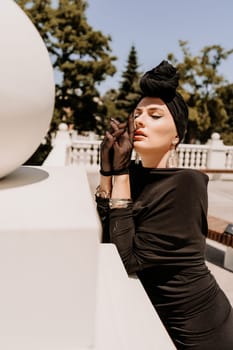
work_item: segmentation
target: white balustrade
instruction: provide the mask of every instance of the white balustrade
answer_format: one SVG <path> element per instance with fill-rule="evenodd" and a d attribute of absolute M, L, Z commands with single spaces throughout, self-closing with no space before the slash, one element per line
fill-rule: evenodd
<path fill-rule="evenodd" d="M 100 154 L 100 140 L 92 140 L 85 138 L 87 139 L 78 139 L 73 141 L 70 148 L 71 149 L 70 156 L 69 160 L 68 161 L 69 164 L 83 164 L 86 166 L 96 168 L 94 167 L 99 167 L 100 159 L 99 152 Z"/>
<path fill-rule="evenodd" d="M 207 156 L 209 149 L 209 147 L 205 145 L 200 145 L 184 144 L 180 144 L 177 149 L 179 158 L 179 167 L 191 168 L 195 168 L 199 169 L 203 168 L 207 168 Z"/>
<path fill-rule="evenodd" d="M 233 169 L 233 146 L 225 146 L 221 149 L 213 150 L 209 144 L 204 145 L 188 144 L 179 144 L 177 151 L 178 151 L 179 167 L 187 168 L 206 169 Z M 70 152 L 70 156 L 67 164 L 77 164 L 81 163 L 87 166 L 91 167 L 95 167 L 99 166 L 100 162 L 100 145 L 101 141 L 93 140 L 84 140 L 76 140 L 72 142 Z"/>
<path fill-rule="evenodd" d="M 210 140 L 207 143 L 202 145 L 198 144 L 181 144 L 177 147 L 179 163 L 179 167 L 183 168 L 206 169 L 218 169 L 229 170 L 233 169 L 233 146 L 225 146 L 218 133 L 213 133 Z M 100 167 L 100 147 L 101 139 L 97 139 L 94 137 L 75 135 L 74 134 L 70 135 L 67 129 L 67 135 L 70 140 L 70 142 L 63 142 L 63 146 L 64 150 L 63 154 L 66 154 L 66 158 L 63 165 L 73 165 L 84 164 L 86 168 L 94 170 Z M 57 143 L 61 144 L 60 140 L 54 140 L 56 148 L 58 147 Z M 48 160 L 52 157 L 48 157 L 48 159 L 45 163 L 46 165 L 50 165 Z M 133 151 L 132 159 L 136 158 Z M 54 148 L 51 153 L 55 153 L 55 147 Z M 64 134 L 63 136 L 63 141 L 64 141 Z M 58 134 L 57 138 L 59 138 Z M 60 154 L 60 147 L 59 152 Z"/>
<path fill-rule="evenodd" d="M 232 169 L 233 167 L 233 146 L 232 148 L 228 147 L 230 148 L 226 149 L 225 156 L 226 156 L 226 160 L 225 165 L 226 169 Z"/>

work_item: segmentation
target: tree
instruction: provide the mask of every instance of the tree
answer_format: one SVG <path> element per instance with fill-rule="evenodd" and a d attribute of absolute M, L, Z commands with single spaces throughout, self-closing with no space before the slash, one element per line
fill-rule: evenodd
<path fill-rule="evenodd" d="M 228 118 L 226 110 L 223 101 L 217 93 L 217 89 L 225 83 L 224 77 L 218 73 L 218 69 L 223 60 L 226 60 L 233 52 L 233 50 L 224 50 L 221 46 L 217 45 L 207 46 L 203 48 L 198 56 L 192 56 L 186 41 L 181 41 L 179 42 L 183 55 L 183 60 L 180 64 L 172 53 L 167 56 L 170 61 L 175 65 L 176 65 L 180 73 L 180 92 L 184 97 L 189 107 L 190 117 L 188 132 L 186 136 L 186 142 L 192 142 L 198 139 L 204 143 L 210 136 L 213 131 L 218 131 L 220 132 L 226 127 Z"/>
<path fill-rule="evenodd" d="M 232 145 L 233 143 L 233 84 L 227 84 L 217 89 L 217 93 L 219 97 L 223 102 L 227 115 L 227 123 L 226 127 L 222 129 L 221 135 L 224 142 L 226 144 Z"/>
<path fill-rule="evenodd" d="M 17 2 L 28 15 L 37 28 L 44 40 L 50 54 L 54 69 L 59 76 L 59 80 L 56 84 L 56 90 L 55 113 L 56 117 L 65 118 L 68 123 L 74 123 L 77 130 L 95 130 L 97 122 L 95 116 L 100 106 L 94 98 L 100 96 L 97 87 L 99 83 L 115 73 L 115 68 L 112 63 L 117 58 L 110 55 L 111 49 L 109 44 L 111 40 L 111 36 L 105 36 L 99 31 L 95 31 L 87 22 L 85 14 L 88 5 L 86 0 L 59 0 L 55 1 L 47 0 L 17 0 Z"/>
<path fill-rule="evenodd" d="M 136 49 L 133 44 L 128 55 L 127 63 L 125 71 L 123 71 L 122 75 L 122 79 L 119 90 L 116 100 L 116 107 L 120 116 L 123 119 L 127 118 L 128 114 L 131 112 L 139 98 L 140 94 L 139 83 L 139 79 L 141 74 L 138 72 L 138 68 L 139 68 Z"/>
<path fill-rule="evenodd" d="M 39 32 L 45 44 L 50 53 L 52 51 L 50 39 L 50 26 L 52 14 L 52 10 L 51 5 L 52 0 L 15 0 L 16 2 L 23 10 L 31 20 Z"/>
<path fill-rule="evenodd" d="M 108 127 L 109 127 L 109 122 L 111 117 L 119 118 L 119 112 L 117 109 L 116 105 L 116 101 L 118 93 L 118 90 L 112 89 L 111 89 L 107 91 L 102 98 L 103 103 L 105 107 L 105 110 L 103 111 L 104 115 L 105 116 L 101 118 L 102 122 L 101 127 L 101 134 L 103 135 Z"/>

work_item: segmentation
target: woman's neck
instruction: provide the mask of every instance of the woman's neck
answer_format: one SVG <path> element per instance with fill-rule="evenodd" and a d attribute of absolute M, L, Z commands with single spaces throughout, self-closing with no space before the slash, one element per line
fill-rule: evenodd
<path fill-rule="evenodd" d="M 142 163 L 143 167 L 148 168 L 166 168 L 167 166 L 167 159 L 169 155 L 169 152 L 166 153 L 160 156 L 158 155 L 140 155 L 140 156 Z"/>

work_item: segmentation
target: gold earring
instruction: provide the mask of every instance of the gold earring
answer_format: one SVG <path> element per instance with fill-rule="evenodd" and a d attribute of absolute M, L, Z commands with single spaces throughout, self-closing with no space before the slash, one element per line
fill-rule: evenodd
<path fill-rule="evenodd" d="M 177 140 L 173 140 L 175 141 L 172 141 L 172 145 L 169 156 L 168 157 L 166 165 L 167 168 L 177 168 L 178 166 L 178 155 L 176 149 Z"/>

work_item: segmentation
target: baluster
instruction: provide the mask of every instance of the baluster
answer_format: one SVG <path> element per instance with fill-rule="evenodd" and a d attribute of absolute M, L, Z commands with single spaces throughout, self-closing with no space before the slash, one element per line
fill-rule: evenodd
<path fill-rule="evenodd" d="M 229 166 L 232 170 L 233 166 L 233 150 L 232 150 L 230 151 L 229 152 L 229 159 L 230 157 L 229 162 Z"/>
<path fill-rule="evenodd" d="M 207 159 L 208 151 L 207 149 L 203 149 L 202 153 L 202 157 L 201 168 L 207 168 Z"/>
<path fill-rule="evenodd" d="M 90 146 L 90 165 L 92 166 L 94 163 L 94 146 L 92 143 Z"/>
<path fill-rule="evenodd" d="M 229 150 L 226 150 L 225 155 L 225 164 L 224 164 L 226 169 L 230 168 L 229 167 Z"/>
<path fill-rule="evenodd" d="M 68 146 L 66 150 L 66 154 L 65 165 L 70 165 L 72 162 L 72 147 L 70 146 Z"/>
<path fill-rule="evenodd" d="M 190 153 L 190 149 L 188 148 L 186 148 L 185 151 L 184 163 L 184 167 L 187 168 L 189 167 L 189 161 Z"/>
<path fill-rule="evenodd" d="M 97 145 L 97 165 L 101 164 L 100 163 L 100 145 Z"/>
<path fill-rule="evenodd" d="M 84 148 L 84 165 L 86 166 L 90 164 L 91 152 L 89 143 L 88 145 L 85 145 Z"/>
<path fill-rule="evenodd" d="M 83 147 L 81 147 L 77 150 L 79 150 L 79 161 L 80 163 L 84 163 L 85 165 L 84 158 L 84 149 L 86 148 Z"/>
<path fill-rule="evenodd" d="M 98 164 L 98 145 L 94 144 L 96 145 L 93 145 L 93 166 L 97 166 Z"/>
<path fill-rule="evenodd" d="M 195 167 L 195 163 L 196 153 L 195 149 L 191 148 L 190 149 L 190 162 L 189 166 L 190 168 L 194 168 Z"/>
<path fill-rule="evenodd" d="M 184 162 L 185 152 L 185 148 L 181 148 L 180 157 L 180 161 L 181 167 L 184 167 L 185 166 Z"/>
<path fill-rule="evenodd" d="M 197 149 L 196 153 L 196 157 L 195 168 L 200 168 L 201 158 L 201 149 Z"/>
<path fill-rule="evenodd" d="M 72 164 L 76 164 L 77 163 L 78 153 L 77 148 L 76 147 L 72 147 L 72 151 L 71 162 Z"/>
<path fill-rule="evenodd" d="M 86 145 L 86 147 L 84 149 L 84 163 L 86 166 L 90 164 L 91 154 L 91 145 Z"/>
<path fill-rule="evenodd" d="M 227 169 L 231 169 L 233 166 L 233 151 L 229 150 L 227 150 L 226 155 L 226 162 L 225 166 Z"/>

